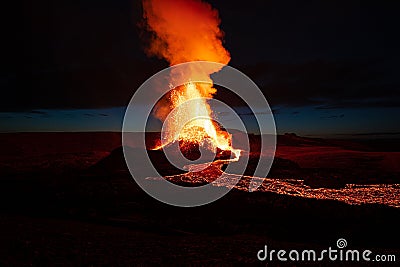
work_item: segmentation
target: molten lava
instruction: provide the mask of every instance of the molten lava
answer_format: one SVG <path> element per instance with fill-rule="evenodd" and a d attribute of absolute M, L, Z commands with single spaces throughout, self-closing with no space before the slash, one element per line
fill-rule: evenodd
<path fill-rule="evenodd" d="M 230 59 L 230 54 L 222 45 L 223 32 L 219 28 L 220 21 L 217 11 L 208 4 L 199 0 L 143 0 L 143 11 L 145 29 L 153 35 L 146 50 L 148 55 L 160 57 L 166 60 L 172 65 L 194 61 L 209 61 L 216 62 L 226 65 Z M 211 107 L 207 102 L 206 98 L 212 98 L 216 91 L 209 76 L 222 68 L 220 67 L 205 69 L 199 68 L 187 69 L 187 75 L 194 80 L 207 80 L 207 83 L 201 83 L 189 82 L 172 90 L 166 101 L 159 101 L 154 110 L 154 115 L 164 122 L 165 133 L 162 139 L 162 145 L 155 149 L 160 149 L 166 145 L 177 141 L 181 144 L 193 144 L 205 147 L 212 151 L 230 151 L 238 159 L 241 151 L 233 148 L 231 135 L 223 130 L 213 121 Z M 167 119 L 172 110 L 173 112 L 172 118 Z M 185 105 L 188 101 L 190 101 L 190 105 Z"/>
<path fill-rule="evenodd" d="M 209 84 L 198 84 L 190 82 L 173 90 L 170 96 L 170 102 L 175 109 L 170 118 L 164 121 L 166 130 L 162 138 L 163 145 L 157 147 L 154 149 L 160 149 L 166 145 L 178 141 L 182 149 L 186 150 L 192 146 L 201 146 L 215 152 L 229 151 L 233 154 L 235 159 L 238 159 L 240 155 L 240 150 L 232 147 L 231 135 L 227 132 L 221 129 L 212 119 L 212 111 L 206 99 L 202 96 L 198 86 L 213 86 Z M 189 104 L 184 104 L 189 101 Z"/>

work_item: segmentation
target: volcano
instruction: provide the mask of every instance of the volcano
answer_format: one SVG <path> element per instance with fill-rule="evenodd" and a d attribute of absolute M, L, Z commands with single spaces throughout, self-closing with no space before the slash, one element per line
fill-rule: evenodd
<path fill-rule="evenodd" d="M 208 160 L 213 160 L 211 154 L 222 155 L 226 158 L 232 155 L 234 159 L 239 159 L 241 150 L 232 146 L 232 136 L 226 131 L 222 125 L 213 119 L 213 111 L 201 92 L 206 88 L 210 89 L 210 84 L 204 85 L 203 83 L 187 82 L 189 83 L 176 87 L 163 97 L 166 99 L 158 101 L 153 112 L 157 117 L 160 111 L 168 110 L 173 107 L 172 111 L 165 117 L 160 118 L 163 122 L 163 128 L 159 145 L 153 149 L 156 150 L 177 146 L 187 159 L 194 160 L 200 158 L 200 151 L 204 153 Z"/>
<path fill-rule="evenodd" d="M 218 147 L 213 151 L 208 144 L 208 141 L 202 142 L 202 143 L 185 140 L 177 140 L 173 142 L 168 144 L 164 147 L 158 151 L 171 151 L 174 156 L 180 153 L 187 159 L 192 161 L 196 161 L 200 159 L 199 163 L 211 162 L 215 160 L 229 160 L 233 156 L 231 150 L 223 150 Z"/>

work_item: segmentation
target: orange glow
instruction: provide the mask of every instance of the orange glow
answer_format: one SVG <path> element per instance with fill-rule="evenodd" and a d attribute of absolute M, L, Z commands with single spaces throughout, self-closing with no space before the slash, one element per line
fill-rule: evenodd
<path fill-rule="evenodd" d="M 146 51 L 148 55 L 162 58 L 168 61 L 171 65 L 200 60 L 216 62 L 226 65 L 230 59 L 229 53 L 222 45 L 223 32 L 219 28 L 220 22 L 217 11 L 208 4 L 198 0 L 174 0 L 170 1 L 160 0 L 143 0 L 143 6 L 146 29 L 153 34 L 151 41 Z M 163 143 L 167 144 L 176 141 L 194 143 L 205 146 L 214 151 L 218 148 L 222 150 L 230 150 L 238 159 L 241 150 L 233 149 L 231 145 L 231 135 L 221 129 L 212 119 L 212 111 L 210 106 L 204 98 L 211 98 L 216 92 L 209 75 L 220 69 L 187 69 L 192 80 L 207 80 L 207 83 L 201 83 L 189 82 L 172 90 L 167 99 L 162 100 L 155 106 L 154 115 L 165 123 L 166 134 L 163 138 Z M 167 115 L 175 109 L 173 117 L 166 121 Z M 187 101 L 191 101 L 189 105 L 181 105 Z M 155 149 L 163 148 L 160 146 Z"/>
<path fill-rule="evenodd" d="M 210 106 L 202 96 L 199 89 L 196 87 L 203 86 L 201 87 L 213 86 L 209 84 L 198 84 L 190 82 L 172 91 L 170 98 L 172 105 L 176 107 L 176 108 L 170 119 L 165 121 L 165 127 L 167 130 L 163 140 L 164 144 L 170 143 L 177 140 L 189 143 L 195 143 L 206 147 L 215 152 L 218 147 L 221 150 L 228 150 L 234 153 L 235 157 L 240 156 L 240 150 L 233 149 L 231 145 L 231 135 L 225 131 L 221 130 L 212 119 L 212 112 Z M 183 105 L 186 101 L 190 101 L 189 104 Z"/>
<path fill-rule="evenodd" d="M 151 56 L 157 56 L 168 61 L 172 65 L 186 62 L 202 60 L 227 64 L 230 60 L 229 52 L 223 47 L 222 42 L 223 33 L 219 28 L 220 21 L 218 16 L 218 12 L 207 3 L 197 0 L 143 0 L 144 17 L 148 30 L 154 33 L 150 43 L 146 50 L 147 54 Z"/>

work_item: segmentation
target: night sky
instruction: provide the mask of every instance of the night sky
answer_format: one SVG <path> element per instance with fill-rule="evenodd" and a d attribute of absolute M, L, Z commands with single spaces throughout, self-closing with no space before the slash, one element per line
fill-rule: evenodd
<path fill-rule="evenodd" d="M 207 1 L 219 11 L 222 29 L 225 33 L 225 47 L 230 51 L 232 59 L 229 64 L 247 74 L 262 89 L 274 112 L 278 133 L 293 132 L 304 135 L 345 137 L 355 135 L 392 136 L 400 133 L 399 117 L 400 113 L 400 86 L 398 70 L 400 39 L 399 35 L 400 9 L 395 1 L 340 1 L 336 0 L 316 1 L 249 1 Z M 142 14 L 140 1 L 113 0 L 49 1 L 38 0 L 11 7 L 3 6 L 3 12 L 7 13 L 2 24 L 2 66 L 0 74 L 0 83 L 2 90 L 0 117 L 0 132 L 29 131 L 120 131 L 124 110 L 134 92 L 147 78 L 169 65 L 164 61 L 156 58 L 148 58 L 143 51 L 145 34 L 138 26 Z M 236 105 L 236 110 L 246 119 L 246 110 Z"/>

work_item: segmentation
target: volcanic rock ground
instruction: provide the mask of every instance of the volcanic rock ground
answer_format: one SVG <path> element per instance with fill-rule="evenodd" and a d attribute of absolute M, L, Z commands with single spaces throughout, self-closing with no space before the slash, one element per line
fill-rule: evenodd
<path fill-rule="evenodd" d="M 399 157 L 398 142 L 382 142 L 330 140 L 304 138 L 293 135 L 279 136 L 277 154 L 269 176 L 255 193 L 246 192 L 250 179 L 258 179 L 251 176 L 252 162 L 239 182 L 225 197 L 209 205 L 188 209 L 168 206 L 151 198 L 138 187 L 127 171 L 120 146 L 120 135 L 116 133 L 3 134 L 0 143 L 3 152 L 0 156 L 0 167 L 2 183 L 0 190 L 0 233 L 2 237 L 0 244 L 0 266 L 51 266 L 56 265 L 71 266 L 102 265 L 123 266 L 136 264 L 159 265 L 193 264 L 197 265 L 250 263 L 257 264 L 256 252 L 266 244 L 277 249 L 324 249 L 335 244 L 337 238 L 346 238 L 351 248 L 369 249 L 376 253 L 395 254 L 400 256 L 400 246 L 398 241 L 400 220 L 399 197 Z M 223 173 L 224 161 L 217 161 L 203 171 L 190 173 L 176 172 L 167 165 L 158 152 L 149 152 L 156 160 L 166 179 L 181 185 L 192 186 L 213 182 L 217 191 L 220 186 L 229 186 L 230 176 L 236 175 Z M 160 178 L 148 177 L 148 183 L 157 183 Z M 258 155 L 255 151 L 250 158 L 254 162 Z M 215 179 L 222 175 L 223 179 L 217 183 Z"/>

